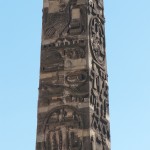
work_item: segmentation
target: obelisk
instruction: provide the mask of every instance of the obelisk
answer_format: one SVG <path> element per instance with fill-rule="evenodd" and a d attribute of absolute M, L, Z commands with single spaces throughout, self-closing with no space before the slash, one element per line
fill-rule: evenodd
<path fill-rule="evenodd" d="M 106 61 L 105 36 L 105 29 L 104 25 L 105 21 L 104 14 L 104 7 L 103 0 L 44 0 L 43 7 L 42 37 L 41 50 L 40 76 L 39 87 L 38 114 L 36 150 L 110 150 L 110 136 L 109 113 L 108 88 L 108 79 Z"/>

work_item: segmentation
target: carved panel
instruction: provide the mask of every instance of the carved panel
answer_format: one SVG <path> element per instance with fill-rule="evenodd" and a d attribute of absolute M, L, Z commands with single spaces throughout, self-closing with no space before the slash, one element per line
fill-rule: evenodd
<path fill-rule="evenodd" d="M 59 51 L 53 50 L 49 51 L 51 50 L 44 50 L 46 51 L 42 51 L 41 54 L 41 71 L 44 72 L 52 72 L 60 70 L 63 70 L 64 68 L 64 59 L 62 55 Z"/>
<path fill-rule="evenodd" d="M 38 114 L 37 143 L 37 150 L 109 150 L 110 135 L 109 130 L 109 117 L 108 88 L 106 66 L 105 38 L 104 23 L 105 21 L 103 13 L 103 0 L 44 0 L 42 32 L 41 61 L 41 70 L 39 90 Z"/>
<path fill-rule="evenodd" d="M 65 56 L 70 59 L 74 59 L 85 58 L 85 49 L 81 48 L 83 47 L 76 47 L 78 46 L 75 47 L 65 48 Z"/>
<path fill-rule="evenodd" d="M 108 143 L 105 141 L 110 140 L 110 134 L 109 121 L 108 114 L 109 116 L 109 111 L 108 106 L 109 108 L 108 101 L 108 91 L 107 76 L 105 72 L 99 67 L 99 65 L 93 62 L 92 67 L 90 79 L 91 86 L 90 103 L 93 109 L 91 113 L 92 113 L 91 119 L 92 118 L 91 122 L 91 126 L 93 130 L 97 133 L 97 136 L 95 138 L 95 145 L 96 143 L 105 150 L 108 150 Z M 95 150 L 95 148 L 92 149 Z"/>
<path fill-rule="evenodd" d="M 69 0 L 71 1 L 65 0 L 64 0 L 57 2 L 55 1 L 51 1 L 49 4 L 50 8 L 46 7 L 43 10 L 43 38 L 45 39 L 54 38 L 52 37 L 58 38 L 63 36 L 72 35 L 84 34 L 86 30 L 87 23 L 87 10 L 85 6 L 81 4 L 77 3 L 79 2 L 75 0 Z"/>
<path fill-rule="evenodd" d="M 68 95 L 70 95 L 74 97 L 78 97 L 82 98 L 87 96 L 88 94 L 88 90 L 89 92 L 88 88 L 89 86 L 87 85 L 89 85 L 88 81 L 89 79 L 88 75 L 88 71 L 84 70 L 79 70 L 81 71 L 76 71 L 68 73 L 65 78 L 66 91 L 68 91 Z"/>
<path fill-rule="evenodd" d="M 93 57 L 94 60 L 101 64 L 104 63 L 105 57 L 105 44 L 104 29 L 100 19 L 97 17 L 92 17 L 90 21 L 89 29 L 90 39 L 89 37 L 90 41 L 90 45 L 91 53 Z"/>
<path fill-rule="evenodd" d="M 85 40 L 76 40 L 58 39 L 56 43 L 55 44 L 53 43 L 46 45 L 42 45 L 41 58 L 41 72 L 54 72 L 64 70 L 64 66 L 66 67 L 70 67 L 69 65 L 69 61 L 71 64 L 73 63 L 70 61 L 74 61 L 80 59 L 81 62 L 81 59 L 85 59 L 86 55 L 86 44 Z M 75 65 L 74 63 L 73 65 Z"/>
<path fill-rule="evenodd" d="M 60 72 L 55 73 L 52 77 L 46 78 L 40 80 L 39 93 L 40 91 L 39 98 L 39 106 L 45 106 L 53 103 L 64 104 L 67 102 L 88 102 L 88 96 L 89 88 L 88 90 L 89 85 L 88 81 L 89 81 L 88 71 L 86 70 L 78 70 L 76 71 L 68 72 L 67 71 L 65 76 L 64 72 L 58 73 Z M 65 98 L 65 102 L 64 100 Z"/>
<path fill-rule="evenodd" d="M 75 71 L 68 74 L 66 76 L 65 80 L 67 84 L 71 87 L 78 87 L 84 84 L 88 79 L 88 72 L 86 70 L 83 70 L 79 71 Z"/>
<path fill-rule="evenodd" d="M 90 53 L 92 57 L 91 63 L 92 63 L 91 67 L 90 76 L 90 95 L 91 115 L 92 113 L 91 120 L 91 127 L 95 133 L 96 134 L 91 137 L 91 149 L 94 150 L 102 149 L 105 150 L 109 150 L 110 148 L 110 133 L 109 120 L 109 116 L 108 89 L 107 76 L 106 67 L 106 63 L 105 58 L 106 60 L 105 43 L 105 38 L 104 23 L 105 21 L 103 11 L 103 1 L 101 0 L 90 0 L 89 3 L 89 33 L 89 39 Z"/>
<path fill-rule="evenodd" d="M 69 17 L 68 15 L 69 11 L 68 7 L 66 8 L 65 8 L 64 12 L 58 13 L 60 12 L 54 13 L 48 13 L 47 8 L 44 8 L 47 10 L 44 10 L 44 15 L 43 13 L 44 17 L 42 18 L 45 18 L 43 24 L 43 30 L 44 38 L 47 39 L 54 37 L 59 37 L 65 29 L 66 29 L 69 22 Z"/>
<path fill-rule="evenodd" d="M 86 12 L 87 12 L 86 7 L 82 6 L 79 6 L 73 5 L 71 9 L 71 19 L 69 25 L 69 33 L 74 35 L 84 33 L 86 29 L 86 17 L 87 19 Z"/>
<path fill-rule="evenodd" d="M 44 150 L 82 150 L 82 138 L 83 138 L 81 133 L 82 125 L 82 121 L 80 115 L 77 110 L 73 107 L 69 106 L 60 106 L 50 111 L 50 112 L 48 115 L 48 117 L 46 117 L 44 127 L 44 142 L 45 140 L 43 147 Z"/>
<path fill-rule="evenodd" d="M 62 104 L 63 102 L 63 101 L 64 83 L 63 85 L 64 81 L 64 75 L 63 75 L 56 73 L 56 75 L 55 75 L 50 78 L 45 78 L 40 80 L 39 93 L 39 106 L 47 106 L 51 103 L 57 103 Z"/>
<path fill-rule="evenodd" d="M 89 0 L 89 13 L 93 15 L 96 15 L 102 17 L 103 13 L 103 0 Z"/>

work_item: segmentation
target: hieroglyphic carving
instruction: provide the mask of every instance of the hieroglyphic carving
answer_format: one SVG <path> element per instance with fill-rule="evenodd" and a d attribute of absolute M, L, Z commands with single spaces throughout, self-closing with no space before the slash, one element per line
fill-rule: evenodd
<path fill-rule="evenodd" d="M 102 16 L 103 14 L 103 0 L 89 0 L 89 13 L 93 15 L 96 15 L 100 17 L 104 17 Z"/>
<path fill-rule="evenodd" d="M 68 95 L 78 98 L 85 98 L 88 94 L 88 82 L 89 78 L 88 75 L 88 71 L 84 70 L 80 70 L 80 71 L 69 72 L 71 73 L 67 74 L 65 79 L 66 91 L 70 93 Z"/>
<path fill-rule="evenodd" d="M 85 50 L 81 47 L 76 47 L 78 46 L 75 47 L 65 48 L 65 56 L 70 59 L 74 59 L 85 58 Z"/>
<path fill-rule="evenodd" d="M 65 105 L 66 106 L 61 106 L 56 108 L 52 110 L 48 113 L 48 117 L 46 117 L 45 122 L 43 126 L 44 137 L 44 141 L 45 141 L 43 145 L 44 150 L 67 150 L 82 150 L 82 138 L 80 131 L 82 128 L 82 123 L 83 123 L 80 115 L 78 111 L 73 107 Z"/>
<path fill-rule="evenodd" d="M 96 143 L 97 143 L 105 149 L 107 150 L 108 148 L 107 144 L 106 143 L 106 139 L 110 140 L 110 136 L 109 129 L 110 131 L 109 125 L 108 114 L 109 116 L 108 101 L 108 91 L 107 76 L 101 76 L 102 74 L 104 75 L 103 70 L 99 68 L 99 66 L 93 63 L 93 68 L 91 71 L 91 88 L 90 103 L 93 108 L 92 115 L 91 127 L 92 127 L 99 136 L 97 137 L 96 138 Z M 107 148 L 104 148 L 105 147 Z"/>
<path fill-rule="evenodd" d="M 66 82 L 71 88 L 74 87 L 78 87 L 84 84 L 88 79 L 88 73 L 85 69 L 85 72 L 84 70 L 82 71 L 76 71 L 69 73 L 66 77 Z"/>
<path fill-rule="evenodd" d="M 43 24 L 43 32 L 45 39 L 55 37 L 59 37 L 61 34 L 67 27 L 69 20 L 68 11 L 69 13 L 68 7 L 67 7 L 64 12 L 58 13 L 60 12 L 56 13 L 48 13 L 47 8 L 44 8 L 47 10 L 44 10 L 44 15 L 43 13 L 44 17 L 42 18 L 45 18 Z"/>
<path fill-rule="evenodd" d="M 49 12 L 49 8 L 47 7 L 43 9 L 43 34 L 45 39 L 54 38 L 52 37 L 58 38 L 62 36 L 72 35 L 76 35 L 80 34 L 85 33 L 86 29 L 87 16 L 86 13 L 86 7 L 83 5 L 78 5 L 79 2 L 75 0 L 69 0 L 71 1 L 66 0 L 59 3 L 55 1 L 51 1 L 49 5 L 51 5 L 50 7 L 52 11 L 52 6 L 54 6 L 54 12 Z"/>
<path fill-rule="evenodd" d="M 86 53 L 85 48 L 86 50 L 86 45 L 85 40 L 81 39 L 82 40 L 76 40 L 58 39 L 55 44 L 53 43 L 45 45 L 42 45 L 41 58 L 41 72 L 52 72 L 64 70 L 64 59 L 69 61 L 71 60 L 84 59 L 86 57 Z"/>
<path fill-rule="evenodd" d="M 94 58 L 98 63 L 102 64 L 100 63 L 104 63 L 105 57 L 105 42 L 104 31 L 103 26 L 100 19 L 97 17 L 92 17 L 90 21 L 89 31 L 90 36 L 89 40 L 90 38 L 90 44 L 91 52 L 93 56 L 93 60 Z"/>
<path fill-rule="evenodd" d="M 109 150 L 108 143 L 110 139 L 108 115 L 109 114 L 107 74 L 106 69 L 106 61 L 104 24 L 105 20 L 103 14 L 103 0 L 44 0 L 43 17 L 42 43 L 41 50 L 41 73 L 40 77 L 38 114 L 37 145 L 36 150 L 95 150 L 99 149 L 104 150 Z"/>
<path fill-rule="evenodd" d="M 105 38 L 104 23 L 105 21 L 103 13 L 103 1 L 101 0 L 90 0 L 89 3 L 89 17 L 90 15 L 89 24 L 89 35 L 90 53 L 92 57 L 92 59 L 91 63 L 92 63 L 90 75 L 90 96 L 91 114 L 92 114 L 91 119 L 91 126 L 94 131 L 95 131 L 96 135 L 91 138 L 92 150 L 96 150 L 97 148 L 105 150 L 109 150 L 110 148 L 110 144 L 109 146 L 110 140 L 110 135 L 109 120 L 109 116 L 108 91 L 107 74 L 106 67 L 106 63 L 105 58 L 106 60 L 105 43 Z"/>
<path fill-rule="evenodd" d="M 86 7 L 76 6 L 73 5 L 72 9 L 71 7 L 71 19 L 69 25 L 69 33 L 72 34 L 76 34 L 74 35 L 79 34 L 80 34 L 84 32 L 85 32 L 86 28 L 86 23 L 85 25 L 86 21 Z"/>
<path fill-rule="evenodd" d="M 55 75 L 49 78 L 45 78 L 40 80 L 40 84 L 39 89 L 40 93 L 39 98 L 39 103 L 43 104 L 48 105 L 51 103 L 56 103 L 63 104 L 65 98 L 65 102 L 87 102 L 88 100 L 88 80 L 89 82 L 88 71 L 86 70 L 82 70 L 78 71 L 74 71 L 66 73 L 66 75 L 62 74 L 58 72 L 54 74 Z"/>
<path fill-rule="evenodd" d="M 48 105 L 51 103 L 56 103 L 63 104 L 63 99 L 64 83 L 63 85 L 64 81 L 64 75 L 62 75 L 58 73 L 55 74 L 57 75 L 55 75 L 50 78 L 45 78 L 40 80 L 39 93 L 40 93 L 39 96 L 39 106 L 43 106 Z"/>

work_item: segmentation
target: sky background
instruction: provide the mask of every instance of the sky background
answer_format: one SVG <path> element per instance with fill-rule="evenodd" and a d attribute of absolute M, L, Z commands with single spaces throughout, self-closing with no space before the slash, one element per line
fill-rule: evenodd
<path fill-rule="evenodd" d="M 111 134 L 112 150 L 150 150 L 150 67 L 150 0 L 128 0 L 124 1 L 120 0 L 105 0 L 106 35 L 107 56 L 107 60 L 109 79 L 109 88 Z M 35 150 L 36 128 L 37 122 L 36 118 L 37 114 L 38 86 L 39 82 L 40 55 L 42 12 L 42 0 L 38 1 L 34 0 L 14 0 L 12 1 L 0 0 L 0 150 Z"/>

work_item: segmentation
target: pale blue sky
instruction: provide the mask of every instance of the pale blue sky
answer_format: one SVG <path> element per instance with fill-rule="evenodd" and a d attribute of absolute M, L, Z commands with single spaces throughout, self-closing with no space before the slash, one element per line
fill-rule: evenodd
<path fill-rule="evenodd" d="M 149 140 L 150 142 L 150 71 L 149 67 L 150 63 L 150 0 L 144 0 L 140 1 L 134 0 L 128 0 L 124 1 L 120 0 L 105 0 L 106 33 L 107 55 L 107 59 L 109 78 L 110 107 L 111 127 L 111 134 L 112 150 L 150 150 Z M 41 35 L 42 13 L 42 1 L 30 0 L 16 0 L 12 1 L 0 0 L 0 150 L 35 150 L 36 126 L 37 105 L 38 95 L 39 69 Z"/>

